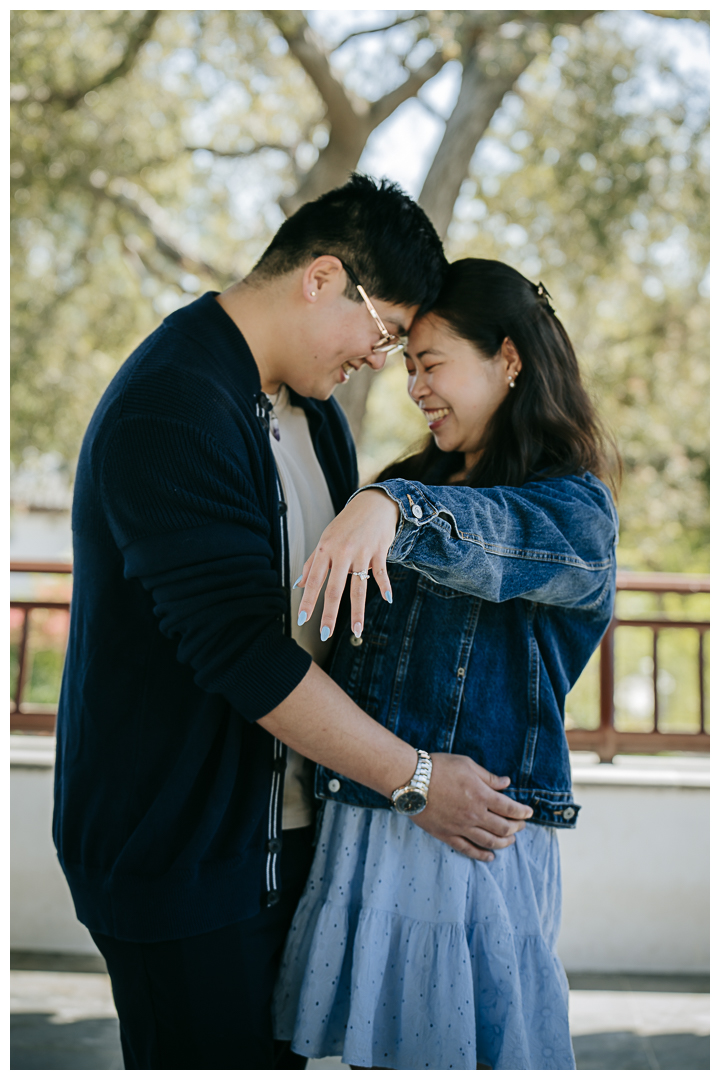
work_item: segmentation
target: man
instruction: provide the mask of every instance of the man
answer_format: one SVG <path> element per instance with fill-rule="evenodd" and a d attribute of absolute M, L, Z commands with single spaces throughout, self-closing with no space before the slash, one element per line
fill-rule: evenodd
<path fill-rule="evenodd" d="M 429 789 L 426 760 L 359 709 L 321 670 L 326 635 L 291 621 L 291 584 L 324 528 L 357 486 L 354 450 L 343 414 L 331 398 L 332 390 L 365 362 L 376 370 L 439 290 L 445 265 L 439 240 L 423 212 L 393 185 L 355 176 L 347 185 L 306 206 L 285 223 L 249 277 L 219 296 L 210 293 L 168 317 L 125 363 L 104 395 L 86 433 L 78 465 L 73 512 L 75 574 L 70 636 L 59 712 L 54 838 L 78 913 L 106 958 L 118 1010 L 126 1069 L 301 1068 L 305 1060 L 273 1046 L 269 1004 L 280 950 L 310 862 L 312 804 L 304 783 L 304 758 L 321 763 L 388 796 L 408 787 L 420 827 L 477 858 L 511 842 L 528 812 L 498 791 L 504 784 L 466 758 L 435 754 Z"/>

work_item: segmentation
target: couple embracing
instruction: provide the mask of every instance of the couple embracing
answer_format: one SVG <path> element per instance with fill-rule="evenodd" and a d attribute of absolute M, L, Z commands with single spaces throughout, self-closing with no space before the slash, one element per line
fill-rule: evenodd
<path fill-rule="evenodd" d="M 307 1058 L 337 1055 L 357 1069 L 573 1069 L 565 976 L 555 950 L 561 910 L 557 830 L 577 823 L 563 725 L 564 700 L 609 625 L 613 603 L 617 518 L 610 492 L 611 464 L 570 343 L 545 290 L 502 263 L 477 258 L 446 264 L 440 242 L 425 214 L 393 184 L 356 177 L 288 218 L 248 278 L 219 295 L 212 292 L 169 316 L 120 369 L 93 415 L 79 458 L 73 510 L 74 582 L 70 635 L 58 719 L 54 838 L 78 913 L 108 963 L 127 1069 L 302 1069 Z M 377 370 L 398 347 L 404 351 L 409 393 L 429 424 L 428 445 L 359 490 L 354 444 L 332 390 L 365 363 Z"/>

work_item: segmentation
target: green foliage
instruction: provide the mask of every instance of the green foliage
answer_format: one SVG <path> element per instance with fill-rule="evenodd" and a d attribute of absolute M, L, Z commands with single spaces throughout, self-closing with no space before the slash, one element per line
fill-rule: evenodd
<path fill-rule="evenodd" d="M 167 313 L 210 288 L 219 288 L 249 270 L 282 219 L 274 200 L 293 185 L 286 156 L 272 150 L 275 183 L 261 192 L 262 202 L 241 199 L 243 179 L 254 181 L 255 159 L 224 159 L 224 151 L 250 152 L 258 142 L 300 144 L 304 130 L 322 120 L 318 96 L 276 43 L 277 34 L 258 12 L 168 12 L 161 15 L 127 75 L 102 83 L 128 50 L 142 20 L 141 13 L 106 11 L 12 11 L 11 126 L 12 450 L 16 461 L 27 446 L 60 452 L 70 463 L 76 458 L 82 433 L 106 384 L 130 351 Z M 94 86 L 69 107 L 76 90 Z"/>
<path fill-rule="evenodd" d="M 464 184 L 449 234 L 449 257 L 501 258 L 549 288 L 554 304 L 575 345 L 589 387 L 619 447 L 625 467 L 620 503 L 621 531 L 619 563 L 627 569 L 706 571 L 709 545 L 709 425 L 708 402 L 709 305 L 707 299 L 708 231 L 708 163 L 707 102 L 700 88 L 624 43 L 618 18 L 605 15 L 578 31 L 567 27 L 548 58 L 538 58 L 521 79 L 518 92 L 507 95 L 475 155 L 471 176 Z M 381 431 L 387 428 L 393 454 L 403 434 L 389 373 L 375 381 L 369 403 L 370 424 L 361 448 L 367 464 L 382 457 Z M 648 81 L 663 105 L 647 99 Z M 411 442 L 417 429 L 408 427 L 405 442 Z"/>
<path fill-rule="evenodd" d="M 22 697 L 23 703 L 42 704 L 55 704 L 58 700 L 68 632 L 68 615 L 66 611 L 37 608 L 29 614 L 29 624 L 24 682 Z M 11 611 L 10 656 L 10 676 L 11 696 L 16 692 L 19 667 L 19 658 L 22 633 L 22 622 L 16 609 Z"/>
<path fill-rule="evenodd" d="M 504 258 L 548 286 L 581 358 L 590 385 L 619 444 L 626 470 L 620 506 L 622 525 L 620 562 L 629 568 L 680 570 L 706 569 L 708 542 L 708 305 L 703 284 L 708 264 L 708 158 L 707 113 L 700 102 L 692 108 L 692 89 L 670 70 L 652 72 L 669 103 L 664 108 L 642 101 L 639 77 L 646 60 L 623 43 L 621 35 L 599 22 L 558 42 L 554 56 L 523 79 L 522 97 L 493 122 L 493 139 L 519 159 L 519 168 L 500 179 L 499 191 L 482 174 L 482 154 L 467 199 L 481 200 L 487 211 L 473 238 L 455 240 L 455 252 Z"/>
<path fill-rule="evenodd" d="M 64 649 L 51 650 L 47 649 L 32 654 L 28 681 L 25 688 L 25 698 L 28 703 L 35 704 L 54 704 L 58 703 L 64 659 Z"/>

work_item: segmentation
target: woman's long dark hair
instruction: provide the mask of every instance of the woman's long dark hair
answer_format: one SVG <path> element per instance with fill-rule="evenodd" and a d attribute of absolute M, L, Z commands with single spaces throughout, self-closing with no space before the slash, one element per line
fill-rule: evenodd
<path fill-rule="evenodd" d="M 498 485 L 519 486 L 536 474 L 552 477 L 590 472 L 609 483 L 615 492 L 620 474 L 620 460 L 612 440 L 604 433 L 582 381 L 575 353 L 565 330 L 550 305 L 547 292 L 503 262 L 470 258 L 453 262 L 430 314 L 442 319 L 456 336 L 471 343 L 484 357 L 496 357 L 505 338 L 512 339 L 523 365 L 516 382 L 486 428 L 481 457 L 462 482 L 465 486 L 486 487 Z M 432 436 L 422 450 L 387 467 L 378 479 L 402 478 L 442 484 L 464 468 L 464 454 L 439 450 Z"/>

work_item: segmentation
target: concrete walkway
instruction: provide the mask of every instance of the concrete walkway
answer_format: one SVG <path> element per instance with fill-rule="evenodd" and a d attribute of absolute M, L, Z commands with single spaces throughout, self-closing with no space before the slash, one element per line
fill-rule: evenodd
<path fill-rule="evenodd" d="M 570 1018 L 578 1069 L 637 1070 L 658 1069 L 709 1070 L 709 980 L 700 976 L 587 975 L 571 975 Z M 11 1070 L 123 1069 L 117 1022 L 109 982 L 100 958 L 21 953 L 12 955 L 11 988 Z M 308 1069 L 349 1069 L 337 1058 L 309 1062 Z"/>

